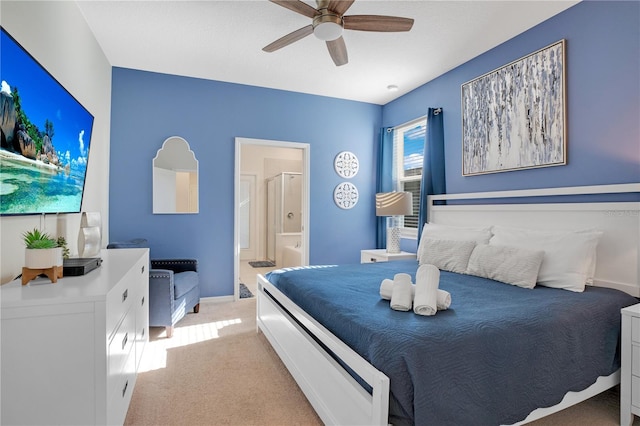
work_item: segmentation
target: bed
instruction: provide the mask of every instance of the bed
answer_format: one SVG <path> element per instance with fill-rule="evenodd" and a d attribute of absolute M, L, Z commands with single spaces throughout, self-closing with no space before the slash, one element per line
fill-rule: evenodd
<path fill-rule="evenodd" d="M 451 292 L 451 307 L 429 318 L 389 309 L 389 302 L 379 296 L 380 281 L 402 271 L 415 277 L 418 261 L 349 265 L 321 265 L 276 271 L 268 277 L 258 276 L 258 328 L 263 332 L 322 419 L 326 424 L 514 424 L 530 421 L 572 405 L 619 383 L 619 348 L 620 308 L 637 302 L 638 288 L 639 202 L 558 203 L 556 198 L 584 194 L 617 194 L 623 198 L 640 191 L 640 185 L 632 184 L 430 197 L 429 218 L 437 224 L 475 226 L 524 226 L 553 231 L 590 228 L 602 231 L 598 247 L 593 285 L 580 292 L 540 286 L 528 289 L 477 276 L 441 271 L 440 288 Z M 495 204 L 495 199 L 513 199 L 522 197 L 547 201 L 524 204 Z M 474 199 L 473 204 L 432 205 L 437 198 L 449 202 Z"/>

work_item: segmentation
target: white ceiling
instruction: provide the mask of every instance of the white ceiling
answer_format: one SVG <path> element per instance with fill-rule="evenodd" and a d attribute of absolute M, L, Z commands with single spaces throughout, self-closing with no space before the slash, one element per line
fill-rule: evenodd
<path fill-rule="evenodd" d="M 262 52 L 261 48 L 282 36 L 311 23 L 310 19 L 266 0 L 202 1 L 111 1 L 77 0 L 79 7 L 112 66 L 280 89 L 359 101 L 383 105 L 576 4 L 577 0 L 543 1 L 408 1 L 356 0 L 345 15 L 369 14 L 398 16 L 414 18 L 415 22 L 411 31 L 402 33 L 385 33 L 345 31 L 344 35 L 350 62 L 342 67 L 334 66 L 324 42 L 311 35 L 273 53 Z M 387 91 L 387 85 L 399 86 L 396 92 Z M 315 8 L 315 1 L 305 0 Z"/>

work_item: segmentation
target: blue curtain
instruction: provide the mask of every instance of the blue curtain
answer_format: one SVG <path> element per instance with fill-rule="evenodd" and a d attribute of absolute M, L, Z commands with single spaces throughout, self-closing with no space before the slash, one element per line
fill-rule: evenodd
<path fill-rule="evenodd" d="M 377 164 L 377 170 L 376 193 L 381 192 L 389 192 L 393 191 L 393 128 L 389 127 L 384 127 L 380 129 Z M 386 217 L 376 217 L 376 247 L 381 249 L 386 247 Z"/>
<path fill-rule="evenodd" d="M 444 134 L 443 125 L 443 113 L 442 108 L 429 108 L 427 116 L 427 132 L 426 141 L 424 149 L 421 187 L 421 195 L 419 216 L 418 237 L 419 242 L 423 226 L 427 221 L 427 195 L 446 194 L 445 169 Z"/>

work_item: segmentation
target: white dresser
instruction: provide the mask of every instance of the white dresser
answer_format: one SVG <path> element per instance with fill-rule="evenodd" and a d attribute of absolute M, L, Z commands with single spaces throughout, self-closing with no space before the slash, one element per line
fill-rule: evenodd
<path fill-rule="evenodd" d="M 0 344 L 1 350 L 1 366 L 0 423 L 8 425 L 28 424 L 101 425 L 120 425 L 124 422 L 135 383 L 140 359 L 148 338 L 148 276 L 149 258 L 148 249 L 122 249 L 101 251 L 102 265 L 84 276 L 64 277 L 52 284 L 47 278 L 38 278 L 23 287 L 19 280 L 0 286 L 1 324 Z"/>
<path fill-rule="evenodd" d="M 632 424 L 634 415 L 640 416 L 640 303 L 632 306 L 622 309 L 622 326 L 621 383 L 620 393 L 621 397 L 621 416 L 620 420 L 622 426 L 628 426 Z"/>

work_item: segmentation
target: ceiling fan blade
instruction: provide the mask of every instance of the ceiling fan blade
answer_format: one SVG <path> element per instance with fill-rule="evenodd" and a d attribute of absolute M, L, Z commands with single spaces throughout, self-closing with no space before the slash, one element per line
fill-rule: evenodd
<path fill-rule="evenodd" d="M 413 27 L 414 20 L 410 18 L 388 16 L 368 15 L 352 15 L 348 16 L 343 16 L 344 29 L 364 31 L 387 32 L 395 32 L 408 31 Z"/>
<path fill-rule="evenodd" d="M 348 61 L 348 56 L 345 43 L 342 36 L 334 40 L 326 42 L 330 55 L 336 66 L 340 66 L 346 64 Z"/>
<path fill-rule="evenodd" d="M 331 0 L 328 6 L 328 10 L 329 10 L 341 16 L 349 9 L 354 2 L 356 0 Z"/>
<path fill-rule="evenodd" d="M 269 0 L 272 2 L 293 11 L 308 17 L 312 18 L 318 13 L 317 10 L 305 3 L 299 0 Z"/>
<path fill-rule="evenodd" d="M 282 48 L 299 40 L 313 33 L 313 25 L 308 25 L 290 33 L 271 43 L 263 48 L 262 50 L 266 52 L 272 52 Z"/>

